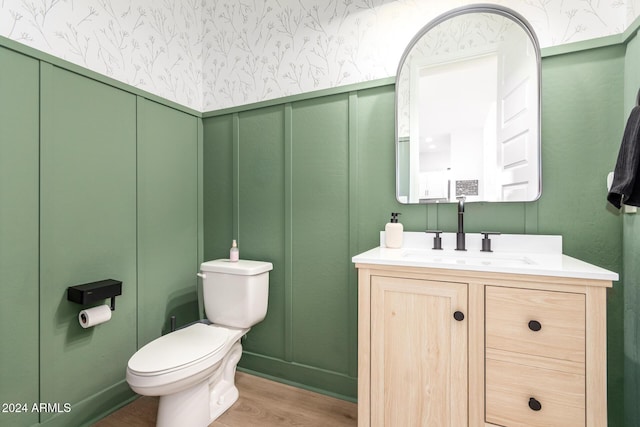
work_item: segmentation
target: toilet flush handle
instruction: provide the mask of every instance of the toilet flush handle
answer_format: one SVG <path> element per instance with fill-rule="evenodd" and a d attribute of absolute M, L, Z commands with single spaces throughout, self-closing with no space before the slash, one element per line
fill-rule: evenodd
<path fill-rule="evenodd" d="M 204 273 L 199 272 L 198 274 L 197 272 L 197 276 L 203 279 L 207 278 L 206 277 L 206 274 Z"/>

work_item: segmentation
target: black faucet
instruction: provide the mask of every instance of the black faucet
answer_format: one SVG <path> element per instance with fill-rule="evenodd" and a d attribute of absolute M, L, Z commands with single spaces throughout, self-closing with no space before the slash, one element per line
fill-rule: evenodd
<path fill-rule="evenodd" d="M 465 196 L 457 197 L 458 201 L 458 227 L 456 235 L 456 250 L 461 251 L 466 251 L 465 244 L 464 221 L 464 203 L 466 198 Z"/>

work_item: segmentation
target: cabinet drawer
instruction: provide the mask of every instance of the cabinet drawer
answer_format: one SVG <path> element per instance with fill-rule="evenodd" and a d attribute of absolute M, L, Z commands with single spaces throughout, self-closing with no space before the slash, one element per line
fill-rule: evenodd
<path fill-rule="evenodd" d="M 585 295 L 579 294 L 512 288 L 487 286 L 485 290 L 486 314 L 486 347 L 577 362 L 584 364 L 585 358 Z"/>
<path fill-rule="evenodd" d="M 570 427 L 585 426 L 585 377 L 581 375 L 506 362 L 486 358 L 486 421 L 500 426 L 517 427 L 550 427 L 555 426 Z"/>

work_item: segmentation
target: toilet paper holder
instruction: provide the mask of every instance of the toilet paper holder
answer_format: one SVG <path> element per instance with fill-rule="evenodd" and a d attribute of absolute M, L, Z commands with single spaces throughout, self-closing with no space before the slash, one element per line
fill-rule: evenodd
<path fill-rule="evenodd" d="M 80 304 L 85 305 L 91 304 L 104 299 L 110 298 L 111 302 L 110 307 L 113 312 L 115 309 L 115 297 L 122 294 L 122 282 L 112 279 L 108 279 L 104 280 L 78 285 L 67 287 L 67 300 Z"/>

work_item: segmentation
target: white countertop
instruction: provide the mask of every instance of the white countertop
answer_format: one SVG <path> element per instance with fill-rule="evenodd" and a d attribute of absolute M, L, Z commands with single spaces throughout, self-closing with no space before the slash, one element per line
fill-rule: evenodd
<path fill-rule="evenodd" d="M 562 254 L 562 236 L 555 236 L 503 234 L 491 236 L 492 248 L 493 252 L 480 252 L 482 235 L 478 233 L 467 233 L 466 238 L 466 251 L 455 251 L 455 233 L 441 233 L 443 250 L 433 250 L 433 235 L 419 232 L 403 232 L 403 247 L 399 249 L 385 248 L 384 243 L 384 232 L 380 232 L 381 245 L 353 257 L 352 262 L 359 264 L 371 264 L 452 269 L 461 270 L 578 278 L 598 280 L 616 281 L 620 278 L 617 273 L 602 268 Z"/>

